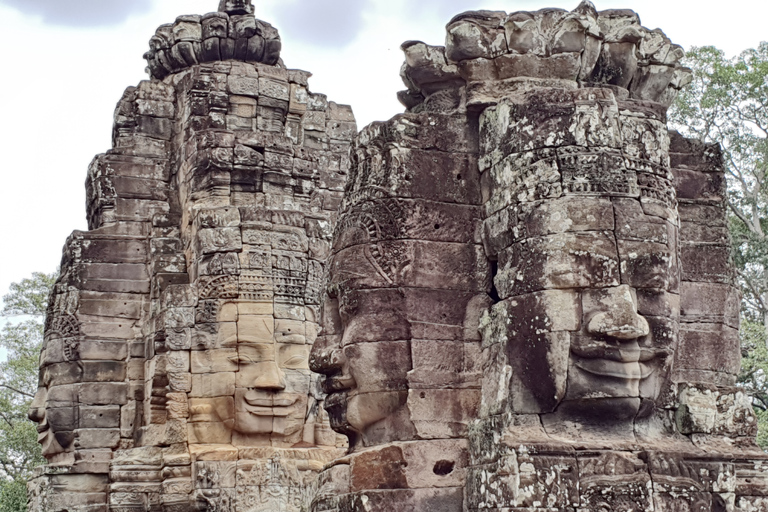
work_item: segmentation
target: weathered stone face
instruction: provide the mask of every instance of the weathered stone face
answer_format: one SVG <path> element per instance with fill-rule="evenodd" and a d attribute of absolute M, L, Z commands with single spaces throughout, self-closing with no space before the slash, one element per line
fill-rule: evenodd
<path fill-rule="evenodd" d="M 215 431 L 224 430 L 224 438 L 237 445 L 258 445 L 291 446 L 302 441 L 311 383 L 308 367 L 309 346 L 306 341 L 303 320 L 276 319 L 273 304 L 268 302 L 251 302 L 246 300 L 232 302 L 220 300 L 205 300 L 203 308 L 218 308 L 215 324 L 204 324 L 200 330 L 208 331 L 211 325 L 217 333 L 211 348 L 193 352 L 191 361 L 192 381 L 191 397 L 196 397 L 191 409 L 191 420 L 194 436 L 200 442 L 222 442 Z M 218 404 L 227 402 L 234 398 L 232 408 Z M 228 412 L 223 418 L 217 412 L 222 409 Z"/>
<path fill-rule="evenodd" d="M 481 222 L 479 174 L 476 165 L 476 143 L 465 130 L 466 117 L 406 115 L 367 127 L 357 139 L 352 168 L 333 243 L 329 268 L 328 291 L 322 311 L 323 330 L 310 354 L 310 369 L 325 375 L 326 405 L 334 430 L 348 435 L 352 449 L 348 461 L 342 461 L 322 473 L 316 509 L 359 509 L 374 489 L 380 489 L 375 506 L 383 509 L 403 507 L 459 511 L 463 500 L 462 477 L 467 458 L 466 434 L 468 423 L 476 414 L 480 399 L 478 358 L 481 344 L 476 326 L 490 299 L 490 265 L 483 253 L 479 237 Z M 427 140 L 431 135 L 443 149 L 435 150 Z"/>
<path fill-rule="evenodd" d="M 428 386 L 431 381 L 460 382 L 467 375 L 435 375 L 434 360 L 424 359 L 423 350 L 430 345 L 456 351 L 463 358 L 464 344 L 476 343 L 474 329 L 465 330 L 465 323 L 479 316 L 477 300 L 486 296 L 490 268 L 472 238 L 479 225 L 478 208 L 473 205 L 445 205 L 429 200 L 368 197 L 344 211 L 335 239 L 334 254 L 330 262 L 330 294 L 324 308 L 324 332 L 313 348 L 313 369 L 327 375 L 324 386 L 330 394 L 327 402 L 334 427 L 356 436 L 363 447 L 391 441 L 412 439 L 421 428 L 411 399 L 415 392 L 414 385 Z M 425 240 L 409 240 L 413 233 L 423 233 Z M 435 172 L 436 168 L 424 167 L 415 172 Z M 365 187 L 358 197 L 372 194 Z"/>
<path fill-rule="evenodd" d="M 633 420 L 639 413 L 650 414 L 663 388 L 668 388 L 672 358 L 677 346 L 679 299 L 678 221 L 667 150 L 670 141 L 657 115 L 618 101 L 608 89 L 563 90 L 543 88 L 485 110 L 480 116 L 481 164 L 487 168 L 485 244 L 490 256 L 499 260 L 495 286 L 502 301 L 493 308 L 484 343 L 492 346 L 502 336 L 510 371 L 509 392 L 511 410 L 521 414 L 548 414 L 606 422 Z"/>
<path fill-rule="evenodd" d="M 38 442 L 43 446 L 43 455 L 49 458 L 55 458 L 68 452 L 72 447 L 74 440 L 74 432 L 79 426 L 79 416 L 78 383 L 82 382 L 83 366 L 78 360 L 79 326 L 72 316 L 61 315 L 50 323 L 55 328 L 49 328 L 46 333 L 43 350 L 41 354 L 38 390 L 30 407 L 29 418 L 38 424 Z"/>

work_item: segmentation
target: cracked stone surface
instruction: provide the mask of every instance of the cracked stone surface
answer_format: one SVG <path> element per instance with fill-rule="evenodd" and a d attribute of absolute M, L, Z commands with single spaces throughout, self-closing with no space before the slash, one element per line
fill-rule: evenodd
<path fill-rule="evenodd" d="M 756 424 L 749 397 L 735 384 L 739 368 L 739 296 L 730 259 L 722 150 L 669 132 L 666 111 L 692 74 L 679 63 L 684 52 L 660 31 L 644 28 L 633 10 L 598 10 L 587 0 L 572 11 L 550 8 L 534 12 L 468 11 L 447 23 L 445 47 L 410 40 L 402 45 L 405 113 L 358 130 L 351 109 L 308 90 L 309 73 L 284 67 L 278 31 L 255 17 L 251 0 L 222 0 L 217 13 L 182 17 L 159 28 L 146 55 L 151 80 L 127 89 L 115 112 L 113 149 L 93 160 L 86 184 L 89 231 L 72 233 L 64 248 L 60 277 L 51 296 L 40 363 L 40 387 L 31 410 L 48 463 L 30 483 L 30 511 L 405 512 L 763 512 L 768 510 L 768 458 L 755 444 Z"/>

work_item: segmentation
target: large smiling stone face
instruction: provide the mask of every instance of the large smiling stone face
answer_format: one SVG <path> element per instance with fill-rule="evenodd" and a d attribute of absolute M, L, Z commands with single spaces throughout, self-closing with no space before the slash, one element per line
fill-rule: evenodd
<path fill-rule="evenodd" d="M 497 258 L 499 270 L 495 282 L 501 301 L 493 309 L 486 327 L 486 343 L 491 350 L 492 389 L 506 388 L 510 407 L 516 413 L 563 414 L 568 418 L 607 422 L 631 419 L 651 411 L 668 383 L 679 327 L 679 224 L 669 165 L 669 138 L 658 114 L 652 110 L 619 102 L 608 90 L 543 90 L 506 101 L 482 114 L 481 127 L 489 185 L 486 202 L 485 241 L 490 255 Z"/>

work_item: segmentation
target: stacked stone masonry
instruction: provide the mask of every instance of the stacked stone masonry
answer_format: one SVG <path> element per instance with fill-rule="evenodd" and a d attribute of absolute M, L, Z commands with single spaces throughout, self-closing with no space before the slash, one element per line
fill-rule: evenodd
<path fill-rule="evenodd" d="M 277 30 L 256 18 L 251 0 L 222 0 L 217 13 L 182 17 L 158 30 L 146 55 L 151 79 L 127 90 L 116 109 L 112 150 L 94 159 L 86 181 L 88 230 L 69 237 L 47 315 L 38 393 L 31 410 L 48 463 L 30 483 L 30 511 L 474 512 L 762 512 L 768 510 L 768 457 L 755 445 L 756 425 L 749 398 L 735 383 L 740 368 L 738 291 L 729 255 L 725 171 L 720 148 L 684 138 L 667 128 L 667 110 L 691 75 L 679 62 L 685 53 L 659 30 L 647 30 L 632 10 L 597 11 L 587 0 L 572 11 L 549 9 L 533 12 L 470 11 L 451 19 L 443 47 L 410 40 L 402 45 L 405 113 L 358 131 L 351 110 L 307 89 L 309 73 L 284 67 Z"/>
<path fill-rule="evenodd" d="M 315 472 L 345 451 L 346 439 L 331 430 L 317 378 L 308 369 L 308 353 L 319 329 L 319 298 L 336 215 L 348 168 L 349 149 L 357 130 L 352 111 L 308 90 L 306 72 L 286 69 L 275 54 L 266 60 L 248 56 L 239 60 L 215 58 L 180 66 L 126 91 L 116 110 L 112 151 L 93 160 L 87 183 L 88 232 L 76 232 L 67 243 L 46 326 L 46 342 L 41 358 L 41 386 L 31 414 L 41 424 L 44 452 L 50 463 L 31 484 L 31 510 L 229 510 L 237 502 L 254 504 L 249 510 L 300 510 L 311 497 Z M 258 24 L 251 14 L 231 9 L 204 17 L 248 26 Z M 181 45 L 196 28 L 188 16 L 173 24 L 173 33 Z M 279 37 L 273 32 L 271 48 L 279 50 Z M 147 54 L 151 71 L 156 54 Z"/>

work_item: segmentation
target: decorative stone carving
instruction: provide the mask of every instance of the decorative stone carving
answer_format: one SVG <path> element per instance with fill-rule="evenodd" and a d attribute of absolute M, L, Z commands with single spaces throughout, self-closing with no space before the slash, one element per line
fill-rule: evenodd
<path fill-rule="evenodd" d="M 147 56 L 152 80 L 126 90 L 115 114 L 114 149 L 96 158 L 87 175 L 89 232 L 76 232 L 66 244 L 61 276 L 50 304 L 41 363 L 41 387 L 29 416 L 37 422 L 48 462 L 31 485 L 30 510 L 41 512 L 187 510 L 306 511 L 319 469 L 343 453 L 347 440 L 332 431 L 317 378 L 308 369 L 309 351 L 319 329 L 319 301 L 336 215 L 349 165 L 349 148 L 357 131 L 352 111 L 308 90 L 306 72 L 286 69 L 279 60 L 280 39 L 275 29 L 254 18 L 251 1 L 225 1 L 217 14 L 181 17 L 158 30 Z"/>
<path fill-rule="evenodd" d="M 40 364 L 40 389 L 31 409 L 48 462 L 30 484 L 31 511 L 443 511 L 764 511 L 768 505 L 768 457 L 755 446 L 756 424 L 748 397 L 735 385 L 739 366 L 739 299 L 729 255 L 722 151 L 667 131 L 666 110 L 691 74 L 678 63 L 684 54 L 661 31 L 644 29 L 633 10 L 598 11 L 587 0 L 573 10 L 463 12 L 448 24 L 445 48 L 412 41 L 403 44 L 406 113 L 357 131 L 351 111 L 307 90 L 308 73 L 284 69 L 277 31 L 254 18 L 251 1 L 225 1 L 216 14 L 181 17 L 157 30 L 147 57 L 152 80 L 128 89 L 116 109 L 113 150 L 96 158 L 88 171 L 88 232 L 74 232 L 65 246 L 61 276 L 51 297 Z"/>
<path fill-rule="evenodd" d="M 410 113 L 361 131 L 333 245 L 322 333 L 312 351 L 312 368 L 324 374 L 333 428 L 350 436 L 352 453 L 324 471 L 313 510 L 751 510 L 764 505 L 766 456 L 754 446 L 755 423 L 748 400 L 733 386 L 739 367 L 737 295 L 727 254 L 727 233 L 703 233 L 699 225 L 725 226 L 723 171 L 718 150 L 688 141 L 666 129 L 666 109 L 691 73 L 677 64 L 683 53 L 660 32 L 644 29 L 633 11 L 599 11 L 585 1 L 574 12 L 550 9 L 530 13 L 468 12 L 449 22 L 445 49 L 409 40 L 402 75 L 408 90 L 399 95 Z M 471 323 L 464 326 L 465 355 L 480 350 L 472 365 L 449 365 L 440 355 L 462 362 L 446 341 L 441 304 L 458 300 L 464 290 L 486 297 L 475 305 L 487 309 L 479 324 L 481 340 Z M 434 223 L 434 232 L 418 224 L 435 206 L 413 207 L 404 201 L 428 193 L 446 209 L 470 203 L 484 220 L 459 224 L 460 214 Z M 442 330 L 422 346 L 413 318 L 424 309 L 435 314 L 426 321 Z M 481 369 L 481 396 L 468 400 L 454 392 L 457 380 L 475 376 Z M 424 472 L 408 450 L 449 455 Z M 430 245 L 445 225 L 453 235 L 451 251 Z M 462 259 L 461 250 L 482 241 L 484 252 L 476 260 Z M 450 290 L 414 301 L 412 288 Z M 439 412 L 426 430 L 419 419 L 429 409 Z M 738 483 L 756 476 L 748 467 L 758 468 L 758 488 Z M 454 443 L 452 449 L 438 448 L 431 439 Z M 435 388 L 418 392 L 422 378 Z M 469 191 L 482 193 L 479 203 L 470 199 Z"/>
<path fill-rule="evenodd" d="M 180 16 L 174 23 L 161 26 L 150 42 L 150 50 L 144 56 L 148 63 L 148 72 L 152 78 L 162 79 L 168 76 L 201 63 L 234 60 L 252 63 L 277 64 L 280 58 L 281 41 L 277 30 L 269 24 L 254 17 L 254 8 L 251 0 L 221 0 L 219 11 L 202 16 Z"/>
<path fill-rule="evenodd" d="M 462 510 L 463 478 L 468 457 L 466 437 L 469 421 L 476 416 L 480 400 L 479 335 L 476 327 L 489 301 L 491 269 L 481 247 L 481 189 L 477 164 L 477 137 L 471 135 L 466 115 L 406 114 L 385 123 L 373 123 L 359 135 L 352 159 L 352 167 L 333 241 L 328 290 L 323 307 L 323 333 L 314 344 L 310 362 L 311 369 L 325 374 L 326 405 L 333 428 L 348 435 L 353 453 L 326 470 L 313 510 L 362 510 L 367 506 L 377 510 Z M 440 149 L 431 148 L 430 140 L 439 141 Z"/>

